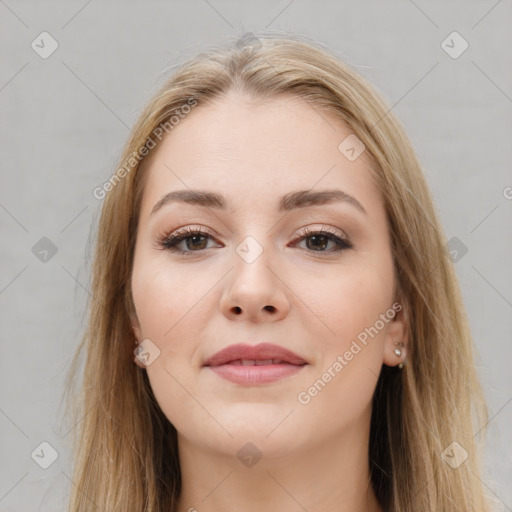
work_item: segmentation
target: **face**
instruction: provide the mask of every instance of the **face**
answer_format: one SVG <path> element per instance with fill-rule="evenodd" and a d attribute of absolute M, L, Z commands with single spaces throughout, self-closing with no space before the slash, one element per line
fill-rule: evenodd
<path fill-rule="evenodd" d="M 356 160 L 343 142 L 352 132 L 348 127 L 293 96 L 280 96 L 263 104 L 231 93 L 215 104 L 196 108 L 172 130 L 152 156 L 141 205 L 131 287 L 135 306 L 132 322 L 135 336 L 152 355 L 144 362 L 136 361 L 147 373 L 156 398 L 164 414 L 177 429 L 179 441 L 233 455 L 249 440 L 267 457 L 303 449 L 358 431 L 364 437 L 370 416 L 372 395 L 383 363 L 394 367 L 404 359 L 393 354 L 394 342 L 405 341 L 403 314 L 393 294 L 395 278 L 386 216 L 381 195 L 371 179 L 368 155 L 364 151 Z M 252 381 L 232 382 L 204 363 L 213 355 L 232 344 L 256 345 L 265 342 L 290 350 L 307 363 L 300 365 L 274 365 L 284 369 L 279 379 L 257 383 Z M 204 204 L 162 198 L 173 191 L 199 191 L 222 195 L 223 209 L 214 201 Z M 295 201 L 300 190 L 310 194 L 335 190 L 344 192 L 328 201 Z"/>

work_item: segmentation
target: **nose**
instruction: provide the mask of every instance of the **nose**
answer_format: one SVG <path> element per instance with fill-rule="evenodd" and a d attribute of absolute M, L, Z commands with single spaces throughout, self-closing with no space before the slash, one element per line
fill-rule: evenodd
<path fill-rule="evenodd" d="M 226 284 L 220 302 L 221 311 L 228 319 L 233 320 L 258 323 L 259 322 L 273 322 L 278 321 L 286 317 L 290 308 L 289 296 L 290 291 L 275 264 L 274 256 L 270 254 L 270 250 L 264 250 L 255 260 L 245 259 L 235 252 L 234 257 L 234 267 L 227 277 Z"/>

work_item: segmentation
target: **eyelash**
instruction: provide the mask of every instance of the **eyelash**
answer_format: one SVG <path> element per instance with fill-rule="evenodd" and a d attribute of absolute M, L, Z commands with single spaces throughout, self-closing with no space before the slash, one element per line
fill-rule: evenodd
<path fill-rule="evenodd" d="M 202 249 L 195 251 L 178 249 L 177 244 L 194 236 L 202 236 L 206 235 L 210 240 L 214 238 L 208 231 L 187 227 L 173 233 L 162 236 L 157 242 L 159 249 L 166 250 L 179 254 L 187 255 L 193 255 L 193 253 L 201 253 L 207 249 Z M 352 243 L 346 238 L 342 238 L 333 232 L 325 228 L 318 230 L 312 230 L 308 228 L 304 228 L 301 233 L 300 238 L 293 244 L 295 245 L 310 237 L 317 236 L 325 236 L 330 241 L 334 241 L 338 246 L 336 249 L 327 251 L 317 251 L 305 249 L 310 252 L 320 254 L 318 255 L 326 254 L 339 253 L 344 250 L 353 248 Z"/>

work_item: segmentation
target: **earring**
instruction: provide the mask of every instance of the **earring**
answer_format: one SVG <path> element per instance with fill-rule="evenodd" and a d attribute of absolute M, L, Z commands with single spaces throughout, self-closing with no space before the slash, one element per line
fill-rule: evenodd
<path fill-rule="evenodd" d="M 402 354 L 402 350 L 398 348 L 395 348 L 394 350 L 394 354 L 398 357 L 400 357 Z M 404 346 L 404 342 L 394 342 L 395 346 L 405 347 Z M 401 369 L 406 365 L 404 364 L 406 363 L 402 362 L 397 365 L 399 369 Z"/>

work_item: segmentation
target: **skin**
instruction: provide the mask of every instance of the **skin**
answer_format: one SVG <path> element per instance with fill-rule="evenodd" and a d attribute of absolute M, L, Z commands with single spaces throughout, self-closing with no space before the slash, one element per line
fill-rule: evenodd
<path fill-rule="evenodd" d="M 262 104 L 234 91 L 212 105 L 197 107 L 178 124 L 151 156 L 140 212 L 132 280 L 135 311 L 130 318 L 138 342 L 149 338 L 161 352 L 148 366 L 136 359 L 136 363 L 146 370 L 159 407 L 177 430 L 182 482 L 178 511 L 255 511 L 268 510 L 321 512 L 381 511 L 371 487 L 367 457 L 372 397 L 382 365 L 394 366 L 406 359 L 407 335 L 403 309 L 390 321 L 306 404 L 299 403 L 297 394 L 308 389 L 348 349 L 359 334 L 378 320 L 395 302 L 393 261 L 383 200 L 368 171 L 369 157 L 365 152 L 351 163 L 337 147 L 352 132 L 348 127 L 295 96 L 279 96 Z M 244 386 L 226 381 L 202 365 L 207 358 L 227 346 L 241 341 L 255 345 L 263 340 L 291 349 L 309 363 L 297 374 L 269 384 Z M 337 202 L 278 213 L 275 207 L 280 196 L 298 190 L 324 190 L 342 189 L 363 204 L 366 216 L 349 203 Z M 169 203 L 150 216 L 153 207 L 165 193 L 180 189 L 201 189 L 225 194 L 229 204 L 226 211 L 181 203 Z M 157 247 L 157 239 L 186 225 L 207 230 L 213 235 L 197 252 L 190 240 L 179 243 L 192 256 L 177 254 Z M 300 241 L 301 231 L 306 225 L 312 230 L 325 226 L 341 236 L 345 233 L 354 247 L 333 253 L 334 241 L 317 249 L 311 238 Z M 264 252 L 250 264 L 235 251 L 247 236 L 253 236 Z M 250 441 L 262 456 L 251 468 L 242 463 L 237 453 Z M 393 354 L 394 342 L 405 342 L 400 358 Z"/>

